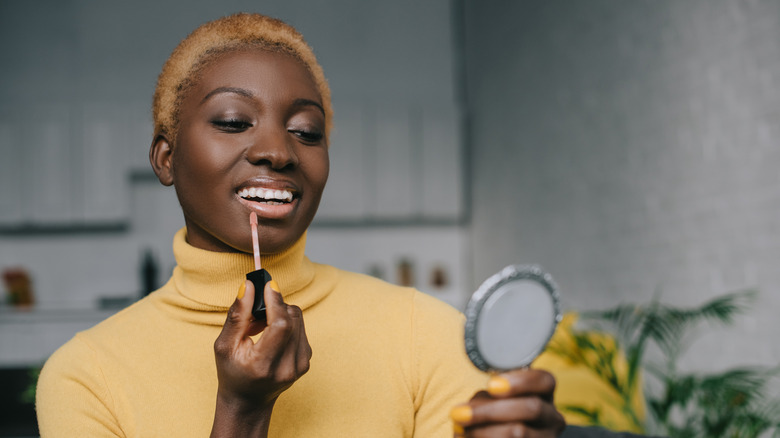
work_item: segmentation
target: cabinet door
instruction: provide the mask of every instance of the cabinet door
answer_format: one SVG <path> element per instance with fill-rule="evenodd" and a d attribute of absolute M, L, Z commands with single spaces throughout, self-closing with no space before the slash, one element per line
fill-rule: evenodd
<path fill-rule="evenodd" d="M 0 107 L 0 226 L 13 226 L 21 222 L 23 218 L 22 203 L 24 174 L 23 159 L 24 149 L 21 142 L 21 131 L 17 114 L 13 107 Z"/>
<path fill-rule="evenodd" d="M 373 177 L 374 193 L 369 211 L 372 217 L 381 220 L 385 219 L 396 220 L 410 219 L 418 214 L 415 208 L 416 197 L 419 184 L 416 177 L 413 147 L 412 115 L 408 105 L 381 104 L 377 108 L 374 127 L 375 147 L 369 162 Z"/>
<path fill-rule="evenodd" d="M 149 152 L 151 143 L 153 139 L 153 123 L 151 117 L 151 111 L 148 102 L 143 102 L 137 102 L 124 105 L 126 118 L 125 135 L 126 140 L 121 158 L 126 161 L 128 170 L 131 172 L 153 174 L 149 160 Z"/>
<path fill-rule="evenodd" d="M 460 220 L 463 215 L 463 206 L 465 194 L 462 168 L 463 156 L 460 115 L 454 106 L 429 107 L 424 108 L 422 115 L 422 184 L 418 194 L 422 200 L 423 216 L 428 219 L 445 220 Z"/>
<path fill-rule="evenodd" d="M 329 149 L 330 163 L 330 169 L 329 178 L 322 198 L 317 216 L 317 221 L 323 222 L 363 220 L 367 215 L 367 204 L 373 196 L 369 189 L 374 185 L 366 183 L 373 173 L 368 171 L 366 164 L 367 151 L 366 146 L 366 132 L 370 115 L 366 110 L 364 105 L 358 102 L 335 102 L 335 125 L 330 137 Z"/>
<path fill-rule="evenodd" d="M 22 201 L 23 214 L 27 223 L 37 226 L 71 224 L 75 221 L 77 209 L 72 199 L 74 176 L 72 170 L 78 157 L 74 153 L 72 138 L 70 108 L 66 105 L 54 104 L 38 105 L 24 109 L 20 125 L 22 129 L 22 145 L 24 149 L 24 177 L 21 189 L 24 194 Z"/>
<path fill-rule="evenodd" d="M 81 219 L 88 223 L 120 222 L 128 217 L 130 197 L 128 183 L 128 162 L 125 158 L 130 147 L 129 125 L 127 111 L 118 106 L 105 104 L 91 104 L 85 106 L 83 113 L 81 151 L 80 193 L 83 197 L 83 209 Z M 79 196 L 78 192 L 73 196 Z"/>

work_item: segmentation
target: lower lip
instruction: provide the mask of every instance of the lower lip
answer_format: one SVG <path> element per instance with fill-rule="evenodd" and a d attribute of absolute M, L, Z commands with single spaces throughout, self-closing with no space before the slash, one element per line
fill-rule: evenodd
<path fill-rule="evenodd" d="M 284 203 L 276 205 L 260 202 L 250 201 L 239 197 L 239 201 L 251 211 L 253 211 L 257 214 L 258 218 L 265 219 L 283 219 L 288 217 L 291 215 L 298 200 L 296 199 L 289 203 Z"/>

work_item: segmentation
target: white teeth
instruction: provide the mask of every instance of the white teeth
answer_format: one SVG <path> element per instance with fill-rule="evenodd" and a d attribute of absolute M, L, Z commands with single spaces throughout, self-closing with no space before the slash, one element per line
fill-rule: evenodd
<path fill-rule="evenodd" d="M 274 205 L 284 202 L 291 202 L 293 199 L 293 195 L 291 191 L 287 190 L 279 190 L 265 189 L 257 187 L 252 187 L 250 188 L 243 189 L 238 192 L 239 196 L 246 199 L 252 198 L 263 199 Z"/>

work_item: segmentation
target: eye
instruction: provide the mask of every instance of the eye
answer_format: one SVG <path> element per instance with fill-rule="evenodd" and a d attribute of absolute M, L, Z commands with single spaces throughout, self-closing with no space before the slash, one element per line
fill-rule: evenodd
<path fill-rule="evenodd" d="M 225 132 L 236 133 L 245 131 L 254 125 L 249 122 L 244 120 L 238 119 L 217 119 L 211 121 L 211 124 L 220 130 Z"/>
<path fill-rule="evenodd" d="M 309 144 L 314 144 L 318 143 L 322 141 L 324 137 L 323 133 L 318 130 L 300 129 L 289 129 L 288 132 L 289 132 L 297 137 L 303 142 Z"/>

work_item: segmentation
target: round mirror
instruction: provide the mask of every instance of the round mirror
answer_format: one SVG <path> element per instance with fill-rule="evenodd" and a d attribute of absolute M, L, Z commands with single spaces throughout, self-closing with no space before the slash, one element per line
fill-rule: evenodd
<path fill-rule="evenodd" d="M 465 346 L 468 356 L 477 367 L 484 371 L 505 371 L 529 366 L 534 359 L 543 351 L 552 335 L 561 317 L 557 287 L 549 274 L 536 265 L 513 265 L 505 268 L 485 281 L 472 296 L 466 308 Z"/>

